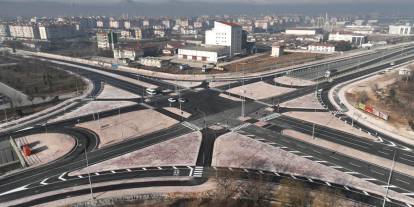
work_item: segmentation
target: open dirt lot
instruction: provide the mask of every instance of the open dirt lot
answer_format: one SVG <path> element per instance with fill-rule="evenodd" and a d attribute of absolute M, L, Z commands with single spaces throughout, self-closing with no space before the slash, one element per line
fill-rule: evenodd
<path fill-rule="evenodd" d="M 274 79 L 275 82 L 278 83 L 286 85 L 297 86 L 308 86 L 316 84 L 316 82 L 309 80 L 302 79 L 291 77 L 286 76 L 282 76 Z"/>
<path fill-rule="evenodd" d="M 315 93 L 313 93 L 285 102 L 281 103 L 280 105 L 281 107 L 294 108 L 313 109 L 324 109 L 319 102 L 316 97 Z"/>
<path fill-rule="evenodd" d="M 272 97 L 284 94 L 294 90 L 296 89 L 281 87 L 276 86 L 263 82 L 256 82 L 249 84 L 229 89 L 227 92 L 250 98 L 256 100 L 258 100 Z M 242 92 L 244 91 L 245 93 Z"/>
<path fill-rule="evenodd" d="M 357 129 L 348 124 L 345 123 L 334 116 L 331 113 L 327 112 L 287 112 L 282 114 L 284 114 L 284 115 L 310 122 L 328 127 L 338 130 L 356 135 L 365 138 L 372 140 L 377 140 L 377 138 L 372 136 Z"/>
<path fill-rule="evenodd" d="M 92 101 L 83 106 L 80 107 L 73 111 L 67 113 L 63 115 L 49 121 L 47 122 L 53 122 L 72 118 L 76 117 L 100 112 L 117 109 L 117 108 L 131 106 L 136 104 L 135 102 L 127 101 Z"/>
<path fill-rule="evenodd" d="M 118 88 L 108 84 L 105 84 L 104 87 L 103 91 L 99 94 L 97 98 L 104 99 L 127 99 L 140 98 L 141 96 L 129 92 Z"/>
<path fill-rule="evenodd" d="M 398 71 L 394 71 L 383 74 L 379 74 L 345 86 L 340 92 L 339 95 L 341 99 L 345 99 L 352 106 L 348 107 L 354 114 L 359 114 L 360 120 L 369 122 L 395 134 L 410 138 L 414 137 L 414 79 L 405 81 L 398 75 Z M 388 113 L 390 115 L 387 121 L 381 119 L 373 115 L 364 112 L 353 107 L 359 102 L 364 103 L 373 107 L 379 111 Z M 414 65 L 412 70 L 414 74 Z"/>
<path fill-rule="evenodd" d="M 122 141 L 126 139 L 140 136 L 157 131 L 162 129 L 167 128 L 179 122 L 154 110 L 146 109 L 145 110 L 141 110 L 122 114 L 104 118 L 94 121 L 79 124 L 77 126 L 89 129 L 93 131 L 99 135 L 100 141 L 99 148 Z"/>
<path fill-rule="evenodd" d="M 93 165 L 89 166 L 89 172 L 98 172 L 110 170 L 122 169 L 138 167 L 170 166 L 181 165 L 179 166 L 185 165 L 190 166 L 195 165 L 201 141 L 201 132 L 193 132 L 161 143 L 153 145 L 143 149 L 136 151 Z M 88 173 L 88 168 L 85 168 L 71 173 L 71 175 L 76 175 Z"/>
<path fill-rule="evenodd" d="M 212 164 L 214 166 L 218 166 L 240 168 L 250 168 L 267 170 L 269 171 L 284 172 L 296 175 L 304 175 L 313 178 L 315 178 L 330 182 L 356 187 L 357 188 L 369 192 L 373 192 L 381 195 L 385 194 L 385 189 L 369 182 L 315 162 L 310 161 L 304 158 L 250 138 L 246 136 L 235 133 L 227 133 L 217 139 L 215 143 Z M 414 204 L 414 199 L 392 191 L 389 191 L 389 196 L 401 199 Z"/>
<path fill-rule="evenodd" d="M 71 151 L 75 146 L 76 142 L 74 138 L 68 135 L 63 134 L 59 133 L 44 133 L 40 134 L 36 134 L 18 138 L 16 140 L 17 145 L 21 146 L 24 144 L 28 144 L 31 148 L 33 153 L 30 157 L 25 157 L 26 163 L 30 166 L 38 166 L 50 162 L 63 156 Z"/>
<path fill-rule="evenodd" d="M 81 91 L 86 88 L 86 83 L 80 78 L 65 71 L 57 69 L 43 62 L 31 60 L 23 60 L 16 65 L 5 66 L 0 69 L 0 81 L 9 86 L 25 94 L 30 97 L 48 97 L 57 96 L 63 94 L 76 92 L 77 89 Z"/>
<path fill-rule="evenodd" d="M 267 70 L 272 69 L 281 68 L 304 63 L 318 60 L 322 59 L 326 57 L 326 55 L 317 54 L 309 53 L 292 53 L 288 54 L 278 57 L 271 57 L 268 53 L 251 59 L 249 59 L 232 64 L 227 65 L 224 67 L 226 71 L 237 72 L 258 72 Z"/>

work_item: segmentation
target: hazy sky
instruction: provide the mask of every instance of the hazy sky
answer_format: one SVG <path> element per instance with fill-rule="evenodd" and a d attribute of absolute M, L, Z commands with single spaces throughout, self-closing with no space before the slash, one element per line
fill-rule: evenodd
<path fill-rule="evenodd" d="M 303 3 L 307 4 L 318 3 L 318 4 L 323 3 L 330 3 L 328 4 L 337 3 L 343 3 L 347 4 L 356 3 L 388 3 L 392 4 L 397 3 L 410 3 L 414 0 L 0 0 L 0 2 L 29 2 L 46 1 L 66 3 L 107 3 L 130 2 L 139 2 L 151 3 L 174 2 L 194 2 L 227 3 L 235 3 L 239 2 L 248 3 L 263 3 L 268 4 L 289 3 Z"/>
<path fill-rule="evenodd" d="M 375 13 L 398 15 L 412 15 L 412 8 L 414 8 L 414 0 L 0 0 L 0 16 L 8 17 L 19 16 L 39 16 L 82 15 L 96 15 L 117 16 L 126 14 L 130 15 L 145 16 L 184 16 L 215 15 L 226 14 L 235 15 L 240 14 L 251 15 L 274 14 L 292 13 L 307 14 L 325 14 L 325 12 L 332 14 L 348 14 L 363 15 Z"/>

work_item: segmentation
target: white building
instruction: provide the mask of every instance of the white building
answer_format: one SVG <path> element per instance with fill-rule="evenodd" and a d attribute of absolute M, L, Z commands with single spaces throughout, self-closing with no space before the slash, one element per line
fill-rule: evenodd
<path fill-rule="evenodd" d="M 10 36 L 9 27 L 8 25 L 4 24 L 0 24 L 0 37 L 8 37 Z"/>
<path fill-rule="evenodd" d="M 124 59 L 133 60 L 131 61 L 136 60 L 139 58 L 137 57 L 142 57 L 144 54 L 142 50 L 133 48 L 117 48 L 113 49 L 114 58 L 117 59 L 126 60 Z"/>
<path fill-rule="evenodd" d="M 284 46 L 278 45 L 272 45 L 271 56 L 274 57 L 281 57 L 279 56 L 283 55 L 284 51 Z"/>
<path fill-rule="evenodd" d="M 229 51 L 228 47 L 224 46 L 190 46 L 191 47 L 179 48 L 178 51 L 178 58 L 181 59 L 192 61 L 200 61 L 204 62 L 217 63 L 219 59 L 223 58 L 228 57 L 229 53 Z"/>
<path fill-rule="evenodd" d="M 97 42 L 97 47 L 103 49 L 114 49 L 116 44 L 118 43 L 118 34 L 113 32 L 99 32 L 96 34 Z"/>
<path fill-rule="evenodd" d="M 111 19 L 109 22 L 109 27 L 115 29 L 119 29 L 120 28 L 120 24 L 118 20 Z"/>
<path fill-rule="evenodd" d="M 39 29 L 40 39 L 45 40 L 52 40 L 59 39 L 76 37 L 77 35 L 76 27 L 71 25 L 48 25 L 46 26 L 39 26 Z"/>
<path fill-rule="evenodd" d="M 318 34 L 318 30 L 316 29 L 286 29 L 285 34 L 288 35 L 306 36 L 310 36 Z"/>
<path fill-rule="evenodd" d="M 389 34 L 392 35 L 399 35 L 403 36 L 412 35 L 414 33 L 413 30 L 412 26 L 408 25 L 390 25 L 389 28 Z"/>
<path fill-rule="evenodd" d="M 254 24 L 256 29 L 257 28 L 264 30 L 268 30 L 269 26 L 269 21 L 267 20 L 256 20 Z"/>
<path fill-rule="evenodd" d="M 347 34 L 336 32 L 338 33 L 333 33 L 329 34 L 329 41 L 344 41 L 349 42 L 355 45 L 360 46 L 366 42 L 366 37 L 365 35 Z"/>
<path fill-rule="evenodd" d="M 168 65 L 168 61 L 166 60 L 161 59 L 154 57 L 146 57 L 144 58 L 140 58 L 140 64 L 146 66 L 151 67 L 155 67 L 160 68 L 165 66 Z"/>
<path fill-rule="evenodd" d="M 206 45 L 217 46 L 227 46 L 229 49 L 229 56 L 232 57 L 235 55 L 243 53 L 242 52 L 242 28 L 240 25 L 233 23 L 219 21 L 215 21 L 214 24 L 214 28 L 211 30 L 207 30 L 205 36 L 205 43 Z"/>
<path fill-rule="evenodd" d="M 27 25 L 9 25 L 10 35 L 12 37 L 17 38 L 34 39 L 38 39 L 40 38 L 39 31 L 37 26 Z"/>
<path fill-rule="evenodd" d="M 324 53 L 328 54 L 336 52 L 335 51 L 335 46 L 330 44 L 310 44 L 312 45 L 308 45 L 308 51 L 310 51 L 316 53 Z"/>

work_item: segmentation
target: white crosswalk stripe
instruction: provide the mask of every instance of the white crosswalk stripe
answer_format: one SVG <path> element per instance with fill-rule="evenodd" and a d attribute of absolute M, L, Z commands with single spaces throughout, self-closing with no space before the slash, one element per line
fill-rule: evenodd
<path fill-rule="evenodd" d="M 202 177 L 203 173 L 203 167 L 201 166 L 196 166 L 193 172 L 193 177 Z"/>
<path fill-rule="evenodd" d="M 192 130 L 196 131 L 200 131 L 201 129 L 201 128 L 191 123 L 184 121 L 186 122 L 182 122 L 181 124 L 186 127 Z"/>
<path fill-rule="evenodd" d="M 261 121 L 267 121 L 277 118 L 281 116 L 281 114 L 277 113 L 273 113 L 271 114 L 266 116 L 259 119 Z"/>
<path fill-rule="evenodd" d="M 251 125 L 251 123 L 244 123 L 244 124 L 237 126 L 231 129 L 232 133 L 233 132 L 237 131 L 243 128 L 245 128 Z"/>

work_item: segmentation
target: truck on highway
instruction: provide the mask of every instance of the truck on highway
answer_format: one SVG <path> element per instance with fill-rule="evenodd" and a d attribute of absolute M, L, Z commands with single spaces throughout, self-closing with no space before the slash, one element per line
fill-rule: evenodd
<path fill-rule="evenodd" d="M 329 71 L 328 69 L 325 73 L 325 78 L 329 78 L 333 76 L 339 72 L 335 69 L 330 69 Z"/>

